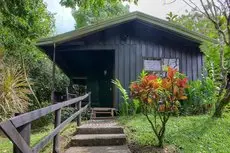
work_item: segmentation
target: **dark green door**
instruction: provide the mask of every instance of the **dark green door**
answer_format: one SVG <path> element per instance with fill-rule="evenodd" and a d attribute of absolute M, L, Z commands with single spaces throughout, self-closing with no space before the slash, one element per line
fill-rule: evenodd
<path fill-rule="evenodd" d="M 114 76 L 113 71 L 114 73 L 114 51 L 94 51 L 97 53 L 94 57 L 94 65 L 91 67 L 93 67 L 90 72 L 91 72 L 88 77 L 88 90 L 92 92 L 92 107 L 113 107 L 113 85 L 111 82 L 111 80 L 115 78 L 112 77 Z M 97 54 L 101 53 L 100 56 Z"/>
<path fill-rule="evenodd" d="M 103 76 L 101 80 L 99 82 L 99 98 L 101 107 L 113 107 L 113 89 L 111 81 L 111 79 L 113 79 L 111 75 L 112 74 L 107 73 L 107 74 Z"/>

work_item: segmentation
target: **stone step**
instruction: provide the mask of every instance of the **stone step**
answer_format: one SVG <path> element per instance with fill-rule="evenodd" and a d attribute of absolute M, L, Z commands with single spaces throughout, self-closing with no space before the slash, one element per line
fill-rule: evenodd
<path fill-rule="evenodd" d="M 122 127 L 118 127 L 118 126 L 116 127 L 103 127 L 105 128 L 97 127 L 79 127 L 77 133 L 80 134 L 124 134 L 123 128 Z"/>
<path fill-rule="evenodd" d="M 116 118 L 114 117 L 91 117 L 91 120 L 114 120 Z"/>
<path fill-rule="evenodd" d="M 102 146 L 86 147 L 71 147 L 64 153 L 131 153 L 131 152 L 127 146 L 128 145 L 122 145 L 120 146 Z"/>
<path fill-rule="evenodd" d="M 74 136 L 71 141 L 71 146 L 102 146 L 119 145 L 124 145 L 126 142 L 126 138 L 125 134 L 79 134 L 75 136 Z"/>

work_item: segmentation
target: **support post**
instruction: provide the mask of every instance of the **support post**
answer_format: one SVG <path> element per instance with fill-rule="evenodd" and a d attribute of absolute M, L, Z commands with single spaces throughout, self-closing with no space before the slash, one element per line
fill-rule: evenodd
<path fill-rule="evenodd" d="M 22 126 L 17 128 L 17 130 L 24 139 L 29 146 L 30 144 L 30 139 L 31 127 L 31 123 L 28 123 Z M 15 145 L 13 145 L 13 153 L 22 153 L 19 148 Z M 20 114 L 15 115 L 17 116 Z"/>
<path fill-rule="evenodd" d="M 53 104 L 54 104 L 58 101 L 56 101 L 55 90 L 55 80 L 56 80 L 55 76 L 56 68 L 55 64 L 56 56 L 56 45 L 54 42 L 53 47 L 53 64 L 52 79 L 52 90 L 51 99 Z M 59 133 L 53 138 L 53 153 L 60 153 L 59 146 L 59 142 L 60 138 Z M 59 109 L 55 111 L 54 114 L 55 115 L 54 128 L 56 128 L 59 124 L 60 126 L 61 120 L 61 109 Z"/>
<path fill-rule="evenodd" d="M 51 100 L 54 104 L 55 100 L 55 94 L 54 96 L 55 88 L 55 73 L 56 69 L 55 65 L 56 55 L 56 45 L 54 42 L 53 51 L 53 61 L 52 76 L 52 87 Z"/>
<path fill-rule="evenodd" d="M 91 109 L 91 92 L 90 92 L 88 97 L 89 109 Z"/>
<path fill-rule="evenodd" d="M 66 100 L 67 100 L 71 99 L 69 97 L 69 91 L 67 86 L 66 89 Z"/>
<path fill-rule="evenodd" d="M 91 92 L 89 92 L 88 101 L 89 105 L 88 109 L 91 114 L 90 115 L 90 119 L 94 118 L 95 114 L 94 116 L 94 112 L 92 108 L 91 107 Z"/>
<path fill-rule="evenodd" d="M 81 115 L 80 113 L 77 117 L 77 126 L 80 126 L 81 124 Z M 82 102 L 80 100 L 77 104 L 77 110 L 79 111 L 81 108 L 81 104 Z"/>

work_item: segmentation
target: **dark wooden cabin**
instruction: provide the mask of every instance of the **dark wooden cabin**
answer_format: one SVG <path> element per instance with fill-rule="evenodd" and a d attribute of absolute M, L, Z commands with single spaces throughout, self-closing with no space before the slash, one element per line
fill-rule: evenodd
<path fill-rule="evenodd" d="M 55 62 L 71 79 L 80 84 L 87 85 L 87 89 L 92 91 L 92 100 L 93 106 L 108 107 L 118 107 L 121 100 L 121 95 L 111 82 L 111 79 L 118 78 L 126 89 L 128 89 L 130 82 L 136 80 L 139 74 L 143 69 L 154 72 L 160 75 L 163 75 L 163 66 L 168 65 L 178 68 L 180 72 L 184 73 L 188 76 L 190 80 L 195 80 L 200 78 L 201 76 L 204 58 L 199 48 L 200 43 L 204 41 L 213 41 L 208 38 L 197 33 L 189 31 L 184 28 L 174 24 L 145 14 L 138 12 L 134 12 L 125 15 L 104 21 L 69 32 L 52 37 L 40 40 L 37 44 L 52 60 L 55 56 Z"/>

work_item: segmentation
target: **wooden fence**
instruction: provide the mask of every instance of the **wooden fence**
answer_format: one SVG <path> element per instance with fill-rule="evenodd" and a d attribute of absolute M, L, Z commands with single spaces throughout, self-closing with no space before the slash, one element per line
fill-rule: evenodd
<path fill-rule="evenodd" d="M 85 111 L 90 107 L 91 101 L 91 93 L 87 93 L 89 94 L 72 99 L 52 105 L 49 106 L 44 108 L 39 109 L 14 117 L 4 122 L 0 123 L 0 127 L 1 129 L 14 145 L 13 152 L 16 153 L 37 153 L 43 148 L 53 139 L 53 153 L 60 153 L 59 138 L 59 132 L 69 123 L 77 117 L 77 121 L 78 127 L 81 123 L 81 113 Z M 38 143 L 33 147 L 31 149 L 30 144 L 31 122 L 40 118 L 52 112 L 54 112 L 55 116 L 54 125 L 54 129 L 49 135 L 45 137 Z M 63 107 L 70 106 L 75 105 L 75 107 L 77 111 L 71 116 L 67 119 L 61 123 L 61 110 Z M 88 104 L 83 107 L 81 101 L 87 99 L 88 97 Z"/>

